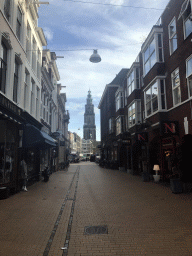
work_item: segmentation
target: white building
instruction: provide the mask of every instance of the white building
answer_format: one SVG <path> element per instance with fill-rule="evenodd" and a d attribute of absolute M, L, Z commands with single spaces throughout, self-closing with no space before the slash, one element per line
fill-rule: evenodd
<path fill-rule="evenodd" d="M 91 154 L 93 154 L 93 144 L 92 140 L 88 140 L 82 139 L 82 152 L 83 156 L 88 157 L 90 157 Z"/>

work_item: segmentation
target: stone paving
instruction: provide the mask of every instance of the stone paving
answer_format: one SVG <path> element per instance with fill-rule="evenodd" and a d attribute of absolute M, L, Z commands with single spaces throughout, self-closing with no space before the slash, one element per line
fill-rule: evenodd
<path fill-rule="evenodd" d="M 28 192 L 21 192 L 4 200 L 0 200 L 0 256 L 88 256 L 102 256 L 119 255 L 117 256 L 131 255 L 192 256 L 192 193 L 188 194 L 173 194 L 169 188 L 153 182 L 142 182 L 141 177 L 135 176 L 115 170 L 100 168 L 97 164 L 88 162 L 84 162 L 76 164 L 71 164 L 68 170 L 53 173 L 48 183 L 40 182 L 28 187 Z M 84 233 L 85 226 L 99 226 L 101 225 L 107 225 L 108 229 L 108 234 L 94 234 L 88 235 Z M 79 177 L 78 177 L 77 170 L 80 166 Z M 74 211 L 71 209 L 74 205 Z"/>

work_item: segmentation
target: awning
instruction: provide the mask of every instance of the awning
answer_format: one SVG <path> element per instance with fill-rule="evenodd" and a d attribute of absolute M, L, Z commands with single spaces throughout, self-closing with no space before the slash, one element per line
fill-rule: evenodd
<path fill-rule="evenodd" d="M 41 149 L 50 148 L 48 147 L 53 147 L 57 146 L 56 141 L 50 136 L 46 133 L 42 131 L 41 131 L 34 126 L 29 124 L 27 124 L 24 126 L 23 135 L 23 147 L 26 148 L 31 147 L 35 147 Z"/>

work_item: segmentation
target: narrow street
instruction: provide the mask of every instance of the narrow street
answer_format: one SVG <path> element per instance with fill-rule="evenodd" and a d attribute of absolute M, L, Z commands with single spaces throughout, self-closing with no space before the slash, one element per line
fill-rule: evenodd
<path fill-rule="evenodd" d="M 40 182 L 28 187 L 28 192 L 21 192 L 5 200 L 0 200 L 0 256 L 78 256 L 139 255 L 192 256 L 192 224 L 191 220 L 192 212 L 192 194 L 173 194 L 169 188 L 153 182 L 142 182 L 141 177 L 132 175 L 114 170 L 100 168 L 97 164 L 89 162 L 82 162 L 77 164 L 71 164 L 68 170 L 56 172 L 52 174 L 48 183 Z M 93 234 L 95 233 L 103 232 L 103 234 Z"/>

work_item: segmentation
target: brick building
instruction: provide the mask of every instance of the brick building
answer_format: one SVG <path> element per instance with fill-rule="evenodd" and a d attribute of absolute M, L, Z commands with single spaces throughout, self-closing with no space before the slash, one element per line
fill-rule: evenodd
<path fill-rule="evenodd" d="M 131 66 L 126 75 L 123 82 L 123 87 L 115 86 L 113 95 L 107 99 L 107 94 L 109 88 L 105 89 L 99 107 L 101 110 L 101 135 L 102 145 L 105 145 L 104 132 L 105 129 L 105 137 L 111 138 L 109 127 L 111 122 L 110 119 L 115 115 L 116 133 L 110 143 L 118 146 L 117 158 L 119 165 L 134 174 L 139 174 L 146 172 L 153 174 L 153 166 L 157 163 L 160 167 L 160 173 L 162 181 L 169 181 L 172 174 L 172 170 L 174 159 L 177 159 L 177 163 L 179 167 L 181 180 L 185 182 L 192 181 L 191 174 L 188 167 L 190 163 L 190 157 L 192 152 L 191 139 L 192 132 L 191 121 L 192 75 L 192 53 L 191 42 L 192 38 L 191 1 L 187 0 L 170 0 L 168 4 L 157 23 L 153 26 L 148 36 L 143 44 L 136 60 Z M 104 113 L 105 106 L 115 105 L 116 101 L 116 109 L 115 114 L 109 114 L 109 111 Z M 131 144 L 125 146 L 122 151 L 123 134 L 126 132 L 127 139 L 126 142 Z M 121 138 L 116 143 L 111 142 L 119 136 Z M 109 156 L 104 157 L 110 161 Z"/>

